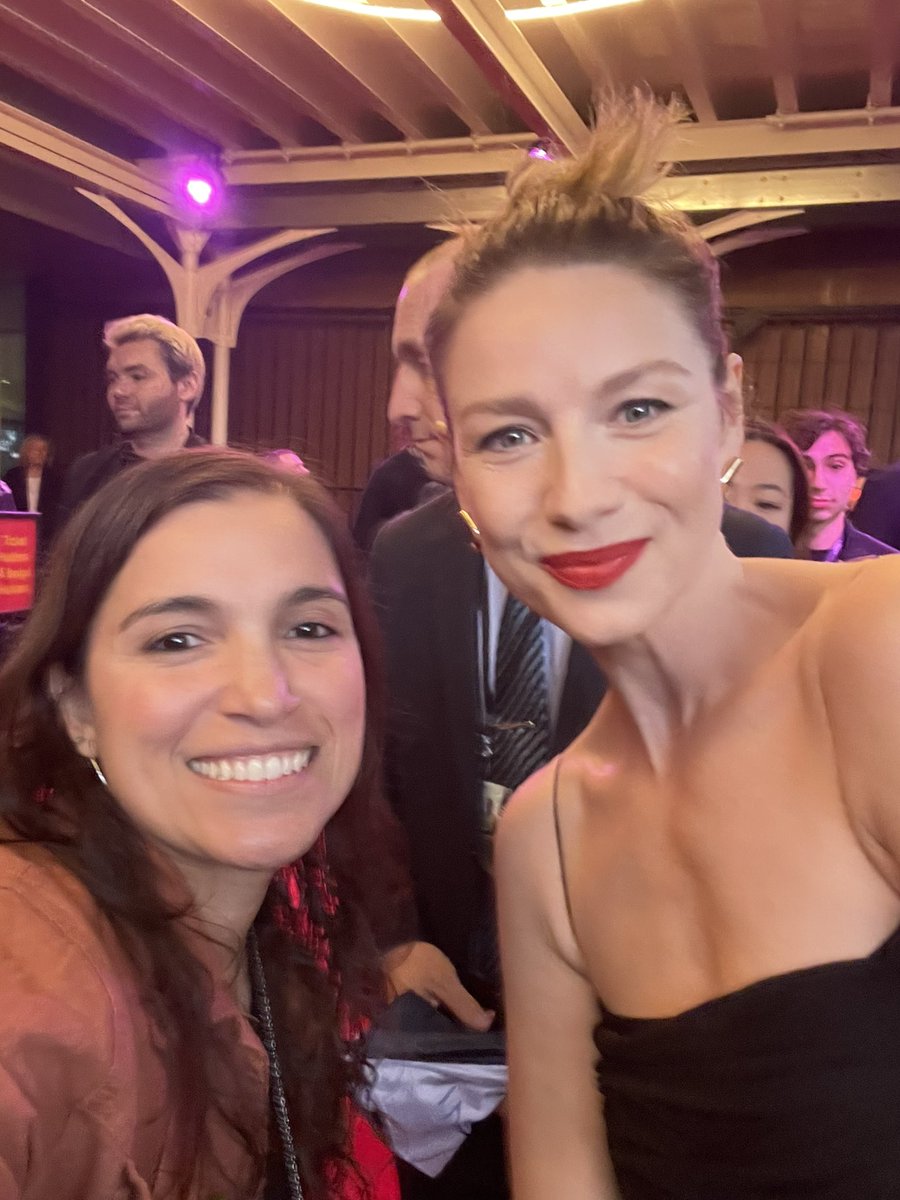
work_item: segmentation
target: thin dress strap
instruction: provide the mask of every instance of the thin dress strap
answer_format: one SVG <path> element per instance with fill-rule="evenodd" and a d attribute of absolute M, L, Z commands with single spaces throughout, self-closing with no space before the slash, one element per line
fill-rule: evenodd
<path fill-rule="evenodd" d="M 572 908 L 565 868 L 565 860 L 563 850 L 558 800 L 558 792 L 561 767 L 564 755 L 560 754 L 556 761 L 554 770 L 552 794 L 552 807 L 560 876 L 566 911 L 570 927 L 574 936 L 574 925 Z"/>

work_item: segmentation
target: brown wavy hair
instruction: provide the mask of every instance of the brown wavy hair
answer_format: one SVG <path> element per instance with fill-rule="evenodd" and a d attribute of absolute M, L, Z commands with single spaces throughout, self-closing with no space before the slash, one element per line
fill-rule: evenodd
<path fill-rule="evenodd" d="M 347 798 L 327 825 L 327 864 L 318 845 L 299 862 L 307 882 L 328 875 L 340 902 L 335 908 L 315 885 L 305 888 L 311 940 L 289 919 L 284 886 L 276 875 L 256 923 L 276 1029 L 281 1031 L 279 1051 L 304 1188 L 309 1200 L 323 1200 L 342 1172 L 353 1169 L 347 1153 L 349 1097 L 366 1082 L 363 1049 L 357 1035 L 382 1000 L 382 981 L 372 929 L 386 924 L 402 893 L 395 826 L 381 795 L 384 698 L 378 638 L 344 520 L 322 488 L 308 477 L 287 473 L 236 451 L 191 450 L 131 469 L 106 485 L 72 519 L 54 548 L 39 598 L 0 676 L 0 814 L 17 841 L 44 845 L 85 886 L 111 925 L 129 961 L 149 1015 L 164 1033 L 165 1062 L 181 1133 L 175 1194 L 186 1197 L 203 1182 L 209 1161 L 208 1122 L 223 1118 L 248 1152 L 247 1178 L 235 1182 L 249 1194 L 261 1183 L 270 1152 L 266 1131 L 247 1127 L 238 1099 L 219 1096 L 211 1080 L 228 1078 L 230 1048 L 218 1042 L 211 1016 L 212 980 L 179 933 L 179 920 L 190 914 L 165 902 L 142 835 L 70 742 L 49 689 L 58 668 L 76 680 L 82 676 L 92 622 L 114 580 L 143 536 L 168 514 L 193 502 L 223 500 L 243 491 L 291 498 L 317 525 L 333 553 L 345 585 L 367 682 L 366 727 L 360 770 Z M 328 947 L 328 966 L 323 970 L 322 947 Z"/>
<path fill-rule="evenodd" d="M 685 113 L 677 103 L 664 105 L 638 89 L 630 94 L 610 94 L 599 99 L 591 139 L 583 154 L 555 161 L 529 160 L 507 179 L 508 198 L 504 208 L 481 228 L 463 232 L 455 280 L 430 322 L 426 342 L 439 385 L 447 343 L 466 306 L 513 271 L 523 267 L 593 264 L 626 266 L 670 291 L 707 348 L 716 385 L 725 384 L 727 345 L 721 322 L 722 308 L 718 262 L 692 223 L 677 211 L 648 201 L 647 192 L 669 172 L 664 144 Z"/>
<path fill-rule="evenodd" d="M 865 476 L 870 464 L 871 454 L 867 444 L 868 434 L 866 425 L 852 414 L 842 410 L 795 409 L 780 414 L 780 420 L 790 436 L 802 452 L 808 450 L 823 434 L 833 431 L 843 436 L 850 449 L 854 467 L 858 475 Z"/>

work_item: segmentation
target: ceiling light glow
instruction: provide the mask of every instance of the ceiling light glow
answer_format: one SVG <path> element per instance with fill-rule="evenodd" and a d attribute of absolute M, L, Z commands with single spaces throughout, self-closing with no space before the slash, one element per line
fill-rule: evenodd
<path fill-rule="evenodd" d="M 199 206 L 204 208 L 209 205 L 213 197 L 214 191 L 213 185 L 208 179 L 192 176 L 185 182 L 185 192 L 192 201 Z"/>
<path fill-rule="evenodd" d="M 216 216 L 221 209 L 225 198 L 226 189 L 223 177 L 215 164 L 201 159 L 194 159 L 184 163 L 177 169 L 174 180 L 175 189 L 180 201 L 181 210 L 189 220 L 194 220 Z"/>
<path fill-rule="evenodd" d="M 370 3 L 366 0 L 303 0 L 303 2 L 354 14 L 390 20 L 405 20 L 434 23 L 440 21 L 439 14 L 427 7 Z M 504 10 L 508 19 L 515 22 L 547 19 L 558 20 L 571 15 L 577 15 L 638 2 L 640 0 L 542 0 L 541 4 L 534 7 L 508 8 Z"/>

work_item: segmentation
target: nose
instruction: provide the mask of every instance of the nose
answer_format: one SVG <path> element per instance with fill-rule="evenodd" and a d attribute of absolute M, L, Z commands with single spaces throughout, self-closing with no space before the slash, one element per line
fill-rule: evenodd
<path fill-rule="evenodd" d="M 390 424 L 396 426 L 407 426 L 421 418 L 423 412 L 422 391 L 424 385 L 412 368 L 407 363 L 399 363 L 396 369 L 388 403 L 387 416 Z"/>
<path fill-rule="evenodd" d="M 614 454 L 604 454 L 593 439 L 576 433 L 565 439 L 557 438 L 549 448 L 545 461 L 544 503 L 546 516 L 550 523 L 564 529 L 573 530 L 585 527 L 592 519 L 615 511 L 621 505 L 622 489 Z"/>
<path fill-rule="evenodd" d="M 249 644 L 232 647 L 227 657 L 224 687 L 220 695 L 220 705 L 225 715 L 259 724 L 269 724 L 277 721 L 292 712 L 299 702 L 284 663 L 276 649 Z"/>
<path fill-rule="evenodd" d="M 813 461 L 807 461 L 807 469 L 810 486 L 814 491 L 823 491 L 825 488 L 824 469 L 824 465 Z"/>

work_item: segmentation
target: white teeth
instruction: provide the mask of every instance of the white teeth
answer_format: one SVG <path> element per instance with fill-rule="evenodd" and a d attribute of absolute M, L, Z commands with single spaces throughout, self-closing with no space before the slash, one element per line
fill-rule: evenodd
<path fill-rule="evenodd" d="M 233 780 L 240 782 L 274 781 L 285 776 L 301 773 L 309 763 L 312 752 L 310 748 L 306 750 L 261 756 L 212 760 L 190 760 L 188 765 L 195 773 L 214 780 L 227 782 Z"/>

